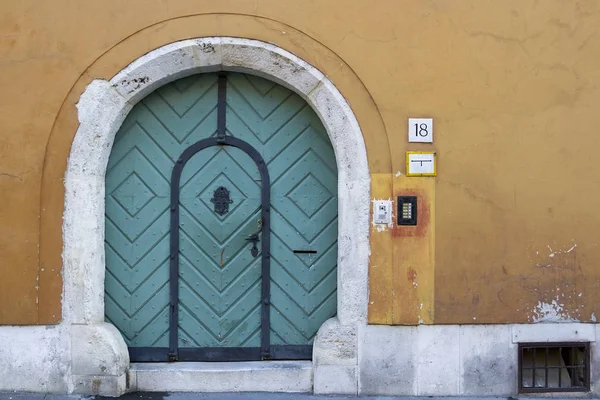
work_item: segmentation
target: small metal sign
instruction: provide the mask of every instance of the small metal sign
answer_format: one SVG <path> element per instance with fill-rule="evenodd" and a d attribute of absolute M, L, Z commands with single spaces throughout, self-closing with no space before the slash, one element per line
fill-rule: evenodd
<path fill-rule="evenodd" d="M 233 200 L 230 199 L 230 193 L 228 189 L 220 185 L 214 192 L 213 197 L 211 201 L 214 205 L 214 210 L 217 214 L 222 216 L 229 212 L 229 204 L 233 203 Z"/>
<path fill-rule="evenodd" d="M 436 152 L 406 152 L 406 176 L 437 176 L 436 157 Z"/>

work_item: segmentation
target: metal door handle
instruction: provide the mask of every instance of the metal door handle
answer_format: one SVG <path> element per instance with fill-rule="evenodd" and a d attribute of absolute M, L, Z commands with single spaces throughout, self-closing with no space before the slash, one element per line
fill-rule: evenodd
<path fill-rule="evenodd" d="M 258 249 L 257 244 L 260 240 L 258 233 L 258 231 L 247 238 L 244 240 L 251 242 L 252 242 L 253 245 L 250 251 L 252 256 L 255 257 L 258 255 Z"/>

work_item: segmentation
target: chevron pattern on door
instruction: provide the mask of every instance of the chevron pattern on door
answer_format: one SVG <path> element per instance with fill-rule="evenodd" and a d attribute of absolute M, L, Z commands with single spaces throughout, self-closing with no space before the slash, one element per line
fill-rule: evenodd
<path fill-rule="evenodd" d="M 281 86 L 257 77 L 230 73 L 227 78 L 226 132 L 249 143 L 265 158 L 271 178 L 271 287 L 270 336 L 272 345 L 311 344 L 319 326 L 336 313 L 337 213 L 337 175 L 334 153 L 324 128 L 312 109 L 297 95 Z M 130 347 L 168 347 L 169 322 L 169 196 L 171 172 L 182 151 L 198 141 L 215 135 L 217 127 L 217 74 L 206 74 L 184 78 L 162 87 L 135 106 L 117 134 L 108 165 L 106 180 L 106 319 L 116 325 Z M 201 151 L 192 157 L 184 167 L 180 188 L 179 312 L 178 339 L 180 347 L 255 347 L 260 345 L 260 306 L 261 256 L 253 257 L 246 239 L 260 228 L 260 177 L 253 159 L 235 148 L 215 146 Z M 212 199 L 215 189 L 221 185 L 231 192 L 229 212 L 221 216 L 215 214 Z"/>
<path fill-rule="evenodd" d="M 186 148 L 216 131 L 217 75 L 210 74 L 188 77 L 162 87 L 144 99 L 132 109 L 116 136 L 108 165 L 106 179 L 106 258 L 105 303 L 106 318 L 121 331 L 129 347 L 168 347 L 169 265 L 169 200 L 171 172 L 177 159 Z"/>
<path fill-rule="evenodd" d="M 311 344 L 318 329 L 322 323 L 336 314 L 337 256 L 337 170 L 333 150 L 323 125 L 308 104 L 296 94 L 277 84 L 261 78 L 240 74 L 229 74 L 227 94 L 227 132 L 248 142 L 260 151 L 267 164 L 271 178 L 271 310 L 270 318 L 271 345 L 296 344 Z"/>
<path fill-rule="evenodd" d="M 258 230 L 260 215 L 260 182 L 258 170 L 251 158 L 239 149 L 227 147 L 223 148 L 211 147 L 194 155 L 184 167 L 180 188 L 180 207 L 179 347 L 260 347 L 261 259 L 251 256 L 246 238 Z M 227 214 L 221 215 L 214 212 L 214 205 L 211 201 L 218 187 L 225 187 L 230 193 L 231 202 Z M 241 167 L 248 159 L 251 166 L 247 169 Z"/>

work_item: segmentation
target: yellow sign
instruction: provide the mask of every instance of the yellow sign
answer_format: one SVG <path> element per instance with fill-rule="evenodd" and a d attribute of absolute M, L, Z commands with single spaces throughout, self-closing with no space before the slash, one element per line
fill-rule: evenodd
<path fill-rule="evenodd" d="M 406 176 L 436 176 L 437 172 L 436 161 L 436 152 L 406 152 Z"/>

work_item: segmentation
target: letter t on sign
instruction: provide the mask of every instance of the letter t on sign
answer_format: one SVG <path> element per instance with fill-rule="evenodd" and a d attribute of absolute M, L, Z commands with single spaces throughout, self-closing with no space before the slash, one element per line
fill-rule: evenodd
<path fill-rule="evenodd" d="M 437 172 L 436 159 L 436 152 L 406 152 L 406 176 L 436 176 Z"/>

